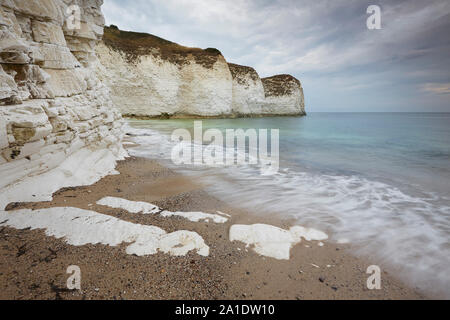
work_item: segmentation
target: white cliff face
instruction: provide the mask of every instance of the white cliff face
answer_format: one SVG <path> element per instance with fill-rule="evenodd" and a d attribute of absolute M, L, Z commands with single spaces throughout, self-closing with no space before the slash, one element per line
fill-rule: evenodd
<path fill-rule="evenodd" d="M 299 80 L 289 75 L 278 75 L 271 77 L 262 79 L 265 92 L 265 102 L 262 107 L 262 115 L 305 115 L 305 106 L 303 89 Z"/>
<path fill-rule="evenodd" d="M 113 101 L 120 109 L 123 115 L 141 117 L 188 117 L 192 116 L 209 117 L 240 117 L 266 115 L 304 115 L 303 92 L 299 81 L 292 77 L 286 83 L 290 93 L 284 97 L 267 93 L 259 76 L 253 68 L 228 63 L 220 53 L 210 49 L 203 50 L 194 48 L 187 48 L 151 35 L 121 31 L 112 26 L 105 28 L 104 42 L 95 48 L 101 62 L 98 66 L 97 75 L 110 89 Z"/>
<path fill-rule="evenodd" d="M 91 182 L 114 169 L 115 160 L 124 158 L 125 153 L 121 145 L 122 131 L 121 115 L 115 108 L 109 96 L 109 91 L 96 76 L 95 71 L 98 60 L 95 54 L 95 45 L 102 38 L 104 19 L 100 10 L 103 0 L 80 0 L 76 1 L 50 0 L 0 0 L 0 192 L 0 210 L 10 201 L 20 201 L 32 195 L 23 195 L 27 191 L 37 194 L 52 193 L 60 187 L 76 183 Z M 81 30 L 68 30 L 65 15 L 68 4 L 78 4 L 81 9 Z M 28 182 L 25 190 L 21 183 L 28 179 L 35 181 L 34 185 Z M 45 180 L 35 178 L 44 174 L 54 178 Z"/>
<path fill-rule="evenodd" d="M 258 74 L 253 68 L 234 64 L 228 64 L 233 77 L 233 96 L 232 107 L 233 113 L 237 116 L 245 116 L 258 115 L 262 114 L 262 108 L 265 98 L 264 88 L 261 80 Z"/>
<path fill-rule="evenodd" d="M 120 49 L 102 44 L 97 47 L 97 53 L 101 61 L 97 71 L 98 76 L 111 90 L 112 99 L 124 115 L 141 116 L 176 116 L 180 117 L 189 115 L 212 116 L 231 114 L 232 91 L 231 74 L 225 59 L 219 53 L 211 55 L 202 50 L 185 53 L 183 47 L 175 47 L 175 52 L 164 54 L 158 49 L 154 48 L 147 53 L 131 59 L 127 53 Z M 129 34 L 117 29 L 116 33 Z"/>

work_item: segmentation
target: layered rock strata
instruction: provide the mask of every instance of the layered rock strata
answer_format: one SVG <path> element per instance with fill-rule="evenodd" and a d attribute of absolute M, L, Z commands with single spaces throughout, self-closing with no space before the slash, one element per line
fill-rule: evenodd
<path fill-rule="evenodd" d="M 177 116 L 194 115 L 207 117 L 212 116 L 227 115 L 231 113 L 232 95 L 232 77 L 226 61 L 219 51 L 212 49 L 205 50 L 183 47 L 171 42 L 150 35 L 123 31 L 113 28 L 105 28 L 105 36 L 103 44 L 97 46 L 97 53 L 101 61 L 100 67 L 97 74 L 102 81 L 106 83 L 111 90 L 111 96 L 115 104 L 120 107 L 123 114 L 138 116 Z"/>
<path fill-rule="evenodd" d="M 44 190 L 50 191 L 56 188 L 70 184 L 69 180 L 80 182 L 88 182 L 114 169 L 115 160 L 123 158 L 125 153 L 121 145 L 122 125 L 120 112 L 115 108 L 109 96 L 109 90 L 98 79 L 95 72 L 98 62 L 95 52 L 95 47 L 102 37 L 104 21 L 100 8 L 103 0 L 0 0 L 0 184 L 1 192 L 0 206 L 15 199 L 20 183 L 28 178 L 36 177 L 66 165 L 64 169 L 55 179 L 46 181 L 44 186 L 27 184 L 27 190 L 36 194 Z M 78 28 L 72 29 L 67 17 L 72 13 L 67 7 L 74 4 L 79 6 L 81 20 Z"/>
<path fill-rule="evenodd" d="M 271 88 L 270 82 L 265 85 L 253 68 L 234 64 L 229 64 L 218 50 L 209 48 L 205 50 L 185 47 L 149 34 L 121 31 L 116 26 L 106 27 L 103 42 L 96 50 L 101 63 L 96 74 L 111 90 L 111 96 L 114 102 L 126 116 L 145 117 L 234 117 L 284 115 L 305 115 L 303 91 L 300 82 L 293 77 L 277 76 L 276 86 L 285 84 L 285 93 Z"/>
<path fill-rule="evenodd" d="M 262 106 L 261 114 L 266 115 L 292 115 L 305 114 L 305 106 L 303 89 L 299 80 L 290 75 L 283 74 L 285 75 L 278 75 L 262 79 L 265 95 L 265 102 Z"/>

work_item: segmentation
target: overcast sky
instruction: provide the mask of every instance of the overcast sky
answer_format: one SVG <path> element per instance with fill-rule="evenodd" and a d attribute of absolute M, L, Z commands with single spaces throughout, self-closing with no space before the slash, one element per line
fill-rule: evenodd
<path fill-rule="evenodd" d="M 252 66 L 257 70 L 261 77 L 284 73 L 292 74 L 303 83 L 308 111 L 401 111 L 450 112 L 450 0 L 368 0 L 232 0 L 106 0 L 103 9 L 107 24 L 114 24 L 123 30 L 147 32 L 183 45 L 203 48 L 212 47 L 218 48 L 229 62 Z M 367 30 L 366 21 L 369 16 L 366 12 L 368 5 L 377 5 L 381 6 L 382 30 Z"/>

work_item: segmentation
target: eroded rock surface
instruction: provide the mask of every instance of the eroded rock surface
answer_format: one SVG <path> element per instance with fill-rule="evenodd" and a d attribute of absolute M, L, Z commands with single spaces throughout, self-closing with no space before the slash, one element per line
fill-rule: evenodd
<path fill-rule="evenodd" d="M 125 155 L 121 145 L 122 125 L 120 112 L 115 108 L 109 96 L 109 90 L 97 78 L 95 71 L 98 60 L 95 53 L 95 46 L 102 38 L 104 21 L 101 11 L 102 0 L 0 0 L 0 184 L 0 188 L 9 187 L 28 177 L 39 175 L 57 167 L 69 157 L 84 149 L 92 151 L 104 150 L 103 156 L 121 158 Z M 67 7 L 72 4 L 78 4 L 81 10 L 81 28 L 73 31 L 67 24 Z M 101 161 L 98 157 L 95 163 L 85 163 L 82 165 L 100 165 Z"/>
<path fill-rule="evenodd" d="M 265 102 L 262 109 L 262 114 L 283 115 L 290 115 L 305 114 L 305 106 L 303 89 L 299 80 L 290 75 L 282 74 L 284 75 L 278 75 L 262 79 L 265 93 Z"/>
<path fill-rule="evenodd" d="M 124 115 L 143 116 L 176 116 L 195 115 L 207 117 L 211 116 L 226 115 L 231 113 L 232 93 L 232 77 L 226 61 L 222 55 L 217 50 L 211 49 L 204 50 L 184 47 L 151 35 L 131 32 L 125 32 L 111 27 L 105 29 L 105 42 L 97 47 L 97 52 L 101 62 L 97 73 L 100 79 L 106 83 L 111 90 L 111 96 L 114 102 L 121 110 Z"/>
<path fill-rule="evenodd" d="M 299 81 L 292 77 L 279 76 L 278 85 L 285 81 L 287 95 L 273 95 L 269 85 L 267 93 L 260 77 L 253 68 L 234 64 L 229 64 L 217 49 L 188 48 L 149 34 L 121 31 L 116 26 L 106 27 L 103 42 L 95 49 L 101 62 L 96 74 L 111 90 L 113 101 L 121 110 L 124 115 L 139 117 L 235 117 L 281 115 L 304 115 L 303 91 Z"/>

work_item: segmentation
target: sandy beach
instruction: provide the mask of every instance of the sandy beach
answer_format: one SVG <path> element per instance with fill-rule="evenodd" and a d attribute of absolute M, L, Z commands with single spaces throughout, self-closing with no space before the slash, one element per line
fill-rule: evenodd
<path fill-rule="evenodd" d="M 0 300 L 142 300 L 183 304 L 176 316 L 200 314 L 195 307 L 186 313 L 184 301 L 299 300 L 450 300 L 450 78 L 448 45 L 450 2 L 441 0 L 375 4 L 345 3 L 338 1 L 177 1 L 59 0 L 0 0 Z M 260 310 L 242 309 L 227 315 L 261 314 Z M 269 315 L 282 315 L 262 308 Z"/>
<path fill-rule="evenodd" d="M 323 246 L 316 241 L 302 241 L 290 250 L 290 260 L 282 260 L 261 256 L 241 242 L 229 242 L 229 230 L 232 225 L 263 223 L 287 229 L 293 226 L 293 222 L 259 216 L 255 213 L 233 208 L 204 192 L 201 185 L 162 166 L 153 160 L 132 157 L 118 163 L 119 175 L 110 175 L 90 186 L 63 189 L 55 193 L 52 202 L 26 203 L 15 203 L 8 206 L 8 211 L 28 208 L 33 210 L 56 207 L 73 207 L 93 211 L 136 224 L 156 226 L 170 232 L 181 230 L 193 231 L 199 234 L 210 248 L 208 256 L 202 256 L 192 251 L 186 255 L 177 257 L 164 253 L 142 256 L 126 254 L 126 243 L 117 246 L 97 245 L 72 246 L 63 239 L 45 235 L 45 230 L 19 230 L 0 224 L 0 282 L 2 287 L 0 299 L 228 299 L 288 299 L 292 300 L 315 299 L 423 299 L 427 297 L 396 280 L 390 273 L 382 272 L 382 290 L 368 290 L 366 268 L 372 264 L 369 260 L 358 258 L 352 255 L 352 245 L 337 245 L 324 240 Z M 95 203 L 106 196 L 148 202 L 166 210 L 181 211 L 222 212 L 231 215 L 227 223 L 193 222 L 181 217 L 171 216 L 134 214 L 124 210 L 99 205 Z M 69 265 L 78 265 L 81 270 L 81 290 L 69 291 L 66 286 L 67 277 L 66 270 Z"/>

